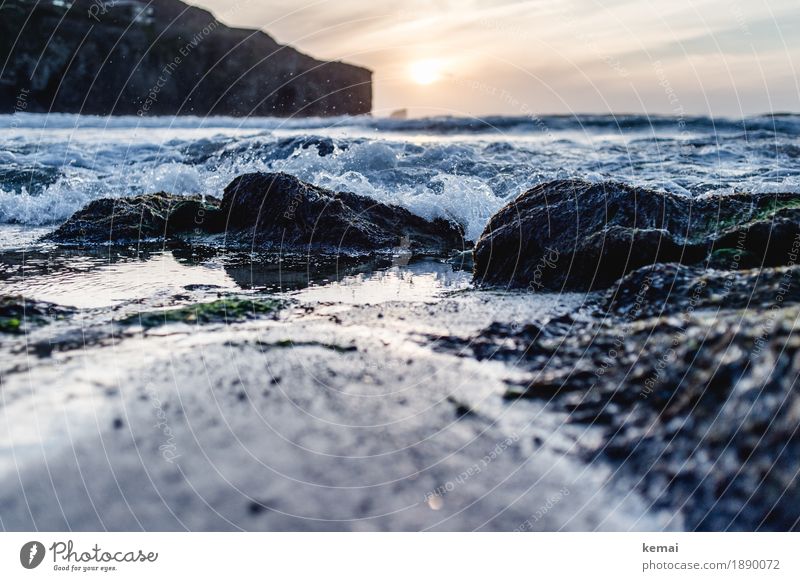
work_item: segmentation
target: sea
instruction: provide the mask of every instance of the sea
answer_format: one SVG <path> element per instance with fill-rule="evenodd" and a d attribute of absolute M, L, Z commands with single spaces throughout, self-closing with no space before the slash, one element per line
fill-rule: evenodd
<path fill-rule="evenodd" d="M 358 117 L 286 119 L 270 118 L 120 117 L 20 113 L 0 116 L 0 249 L 28 244 L 92 200 L 104 197 L 121 197 L 159 191 L 220 196 L 226 185 L 238 175 L 258 171 L 283 171 L 322 187 L 366 195 L 383 202 L 399 204 L 424 217 L 446 217 L 463 225 L 468 238 L 476 240 L 490 216 L 510 200 L 534 185 L 558 178 L 573 177 L 593 181 L 615 181 L 665 190 L 686 196 L 738 192 L 800 192 L 800 116 L 791 114 L 730 118 L 612 115 L 448 117 L 405 119 Z"/>

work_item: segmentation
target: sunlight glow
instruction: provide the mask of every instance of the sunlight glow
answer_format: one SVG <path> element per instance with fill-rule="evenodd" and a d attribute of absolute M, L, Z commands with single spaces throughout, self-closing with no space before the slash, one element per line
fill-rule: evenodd
<path fill-rule="evenodd" d="M 416 83 L 422 85 L 428 85 L 440 80 L 442 76 L 441 69 L 441 62 L 433 60 L 423 60 L 412 63 L 409 68 L 410 78 Z"/>

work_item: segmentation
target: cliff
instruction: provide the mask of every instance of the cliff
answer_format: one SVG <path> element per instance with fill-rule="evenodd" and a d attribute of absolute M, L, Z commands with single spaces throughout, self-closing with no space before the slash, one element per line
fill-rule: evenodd
<path fill-rule="evenodd" d="M 151 115 L 316 116 L 365 114 L 371 111 L 371 71 L 341 62 L 321 62 L 279 43 L 263 32 L 226 27 L 208 12 L 176 0 L 160 0 L 148 3 L 131 0 L 75 0 L 12 0 L 1 3 L 0 12 L 0 114 L 23 110 L 31 112 L 62 112 L 107 115 Z"/>

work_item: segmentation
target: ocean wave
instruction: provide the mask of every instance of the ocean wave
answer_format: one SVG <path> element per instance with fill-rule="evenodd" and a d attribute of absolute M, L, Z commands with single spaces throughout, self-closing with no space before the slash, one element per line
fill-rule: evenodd
<path fill-rule="evenodd" d="M 366 116 L 282 118 L 268 117 L 207 117 L 185 116 L 157 117 L 121 116 L 107 117 L 60 113 L 43 114 L 18 113 L 0 115 L 0 129 L 151 129 L 211 129 L 304 130 L 342 128 L 363 128 L 387 132 L 462 133 L 488 132 L 501 133 L 506 130 L 534 130 L 540 132 L 546 128 L 554 131 L 597 130 L 625 132 L 635 130 L 669 130 L 679 126 L 682 130 L 706 132 L 742 131 L 747 132 L 763 131 L 773 134 L 797 135 L 800 130 L 800 115 L 794 114 L 763 115 L 740 118 L 697 116 L 639 115 L 635 114 L 611 115 L 578 114 L 574 115 L 540 115 L 468 117 L 440 116 L 406 119 L 396 119 Z"/>
<path fill-rule="evenodd" d="M 162 191 L 183 194 L 219 195 L 235 176 L 254 171 L 285 171 L 320 186 L 367 195 L 384 202 L 399 204 L 425 217 L 448 217 L 464 225 L 468 238 L 477 238 L 491 214 L 525 189 L 551 179 L 578 177 L 595 181 L 610 180 L 663 189 L 688 196 L 717 191 L 800 191 L 796 166 L 798 116 L 762 117 L 734 120 L 632 116 L 549 116 L 546 135 L 535 119 L 514 117 L 471 119 L 445 117 L 407 120 L 376 119 L 371 117 L 322 119 L 150 118 L 104 118 L 68 115 L 25 115 L 0 116 L 0 127 L 7 127 L 0 142 L 0 222 L 35 225 L 60 223 L 92 199 Z M 681 121 L 690 135 L 675 131 Z"/>

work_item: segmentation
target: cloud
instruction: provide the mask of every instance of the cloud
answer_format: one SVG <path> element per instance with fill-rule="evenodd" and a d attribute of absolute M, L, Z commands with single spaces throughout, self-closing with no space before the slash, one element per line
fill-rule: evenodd
<path fill-rule="evenodd" d="M 714 94 L 714 112 L 737 112 L 742 104 L 736 93 L 751 95 L 745 106 L 764 112 L 774 100 L 786 103 L 798 100 L 797 85 L 790 74 L 800 53 L 800 16 L 793 0 L 690 0 L 671 2 L 631 0 L 528 0 L 524 1 L 430 0 L 321 0 L 300 5 L 290 0 L 275 0 L 267 4 L 253 0 L 239 0 L 230 11 L 228 0 L 194 0 L 197 4 L 212 10 L 230 25 L 261 25 L 280 42 L 292 44 L 317 58 L 344 59 L 374 69 L 376 105 L 384 109 L 407 107 L 420 111 L 451 108 L 476 113 L 513 113 L 508 106 L 485 95 L 464 94 L 464 82 L 474 80 L 523 95 L 543 112 L 640 107 L 664 110 L 664 100 L 651 64 L 658 59 L 682 90 L 687 109 L 707 114 L 705 93 Z M 422 88 L 411 85 L 407 76 L 409 61 L 435 57 L 443 63 L 446 80 Z"/>

